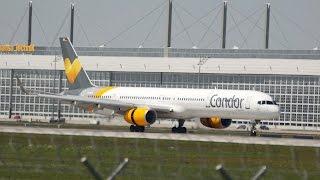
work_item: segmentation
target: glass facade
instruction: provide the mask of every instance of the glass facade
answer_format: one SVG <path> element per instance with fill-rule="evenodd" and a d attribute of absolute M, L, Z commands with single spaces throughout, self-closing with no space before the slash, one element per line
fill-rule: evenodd
<path fill-rule="evenodd" d="M 186 88 L 224 89 L 247 90 L 255 90 L 264 92 L 269 94 L 279 103 L 282 112 L 280 118 L 274 121 L 263 121 L 263 123 L 272 125 L 295 126 L 320 127 L 320 105 L 319 107 L 320 99 L 320 76 L 284 75 L 251 75 L 229 74 L 210 74 L 188 73 L 161 73 L 139 72 L 111 72 L 89 71 L 88 74 L 95 85 L 100 86 L 112 85 L 117 86 L 144 87 Z M 21 79 L 27 88 L 34 89 L 41 91 L 55 93 L 66 89 L 66 81 L 63 71 L 33 70 L 6 70 L 0 69 L 0 96 L 1 100 L 0 107 L 0 116 L 4 117 L 8 117 L 9 113 L 10 91 L 10 80 L 12 72 Z M 57 102 L 51 100 L 23 94 L 20 90 L 15 79 L 13 79 L 12 94 L 12 115 L 18 114 L 22 116 L 30 116 L 34 117 L 39 116 L 48 118 L 52 117 L 52 113 L 57 114 L 58 108 Z M 89 118 L 97 117 L 98 115 L 85 112 L 70 105 L 62 104 L 60 109 L 63 117 L 70 118 L 74 117 Z"/>

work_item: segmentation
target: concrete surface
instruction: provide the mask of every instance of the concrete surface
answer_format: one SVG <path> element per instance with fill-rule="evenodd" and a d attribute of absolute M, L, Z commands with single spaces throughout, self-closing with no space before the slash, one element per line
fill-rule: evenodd
<path fill-rule="evenodd" d="M 10 126 L 0 126 L 0 132 L 11 133 L 41 134 L 56 135 L 62 135 L 85 136 L 107 137 L 126 138 L 138 138 L 153 139 L 172 140 L 191 141 L 214 142 L 234 143 L 245 144 L 251 144 L 272 145 L 295 146 L 320 147 L 320 141 L 311 139 L 303 139 L 281 138 L 259 137 L 233 136 L 219 135 L 182 134 L 162 133 L 141 133 L 125 132 L 113 131 L 99 130 L 77 129 L 68 129 L 46 128 L 32 127 Z"/>

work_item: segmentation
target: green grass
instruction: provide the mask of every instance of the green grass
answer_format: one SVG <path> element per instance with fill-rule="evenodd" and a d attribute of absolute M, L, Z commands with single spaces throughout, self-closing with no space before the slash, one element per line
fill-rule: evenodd
<path fill-rule="evenodd" d="M 222 163 L 228 172 L 236 179 L 249 179 L 262 165 L 266 165 L 268 169 L 264 179 L 301 179 L 306 176 L 310 179 L 318 179 L 320 176 L 320 150 L 316 148 L 304 147 L 269 146 L 257 145 L 249 145 L 199 142 L 156 140 L 115 138 L 41 135 L 20 134 L 0 133 L 0 174 L 2 178 L 13 179 L 86 179 L 91 177 L 87 170 L 80 162 L 81 156 L 86 156 L 89 160 L 104 177 L 107 177 L 112 171 L 125 157 L 129 157 L 129 162 L 127 166 L 118 176 L 119 179 L 220 179 L 219 174 L 214 170 L 217 164 Z"/>

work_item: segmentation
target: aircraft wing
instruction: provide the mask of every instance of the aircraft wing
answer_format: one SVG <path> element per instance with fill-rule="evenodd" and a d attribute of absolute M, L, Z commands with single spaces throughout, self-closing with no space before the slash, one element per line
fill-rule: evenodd
<path fill-rule="evenodd" d="M 140 104 L 126 103 L 121 101 L 106 99 L 97 99 L 80 96 L 62 94 L 54 94 L 46 93 L 35 90 L 33 90 L 25 89 L 20 79 L 17 77 L 18 84 L 20 87 L 21 91 L 25 93 L 26 94 L 34 95 L 40 97 L 52 99 L 61 100 L 59 101 L 69 102 L 75 105 L 87 105 L 85 106 L 92 105 L 101 108 L 105 108 L 117 111 L 121 110 L 125 110 L 136 107 L 144 107 L 146 106 L 156 111 L 166 113 L 173 112 L 173 107 L 171 107 L 164 105 L 150 105 Z"/>
<path fill-rule="evenodd" d="M 126 103 L 121 101 L 104 99 L 97 99 L 89 98 L 81 96 L 68 95 L 60 94 L 35 94 L 39 97 L 54 99 L 56 99 L 62 101 L 72 102 L 74 105 L 81 104 L 87 104 L 94 105 L 95 107 L 111 109 L 117 111 L 120 109 L 128 109 L 136 107 L 146 106 L 156 111 L 165 112 L 170 113 L 168 112 L 173 112 L 173 108 L 168 106 L 158 105 L 146 105 L 140 104 Z"/>

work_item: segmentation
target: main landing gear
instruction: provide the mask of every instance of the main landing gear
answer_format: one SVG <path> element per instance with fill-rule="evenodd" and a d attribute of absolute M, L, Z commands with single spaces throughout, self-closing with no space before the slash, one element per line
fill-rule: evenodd
<path fill-rule="evenodd" d="M 178 119 L 178 124 L 179 122 L 178 127 L 173 127 L 172 129 L 172 133 L 186 133 L 187 131 L 186 127 L 183 127 L 185 120 L 183 119 Z"/>
<path fill-rule="evenodd" d="M 132 125 L 130 127 L 130 132 L 144 132 L 145 131 L 145 127 L 144 126 L 140 126 Z"/>

